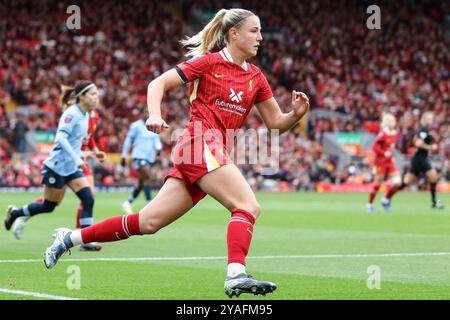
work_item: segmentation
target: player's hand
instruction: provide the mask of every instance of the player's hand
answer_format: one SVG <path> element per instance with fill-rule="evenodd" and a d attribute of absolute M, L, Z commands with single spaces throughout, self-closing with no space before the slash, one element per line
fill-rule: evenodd
<path fill-rule="evenodd" d="M 151 114 L 147 120 L 146 121 L 146 126 L 148 130 L 153 132 L 157 134 L 161 133 L 161 132 L 169 127 L 165 121 L 158 115 Z"/>
<path fill-rule="evenodd" d="M 107 156 L 105 152 L 99 150 L 95 152 L 95 154 L 98 160 L 102 163 L 106 160 Z"/>
<path fill-rule="evenodd" d="M 388 152 L 387 150 L 384 154 L 386 158 L 390 158 L 392 156 L 392 152 L 388 150 Z"/>
<path fill-rule="evenodd" d="M 310 106 L 309 99 L 303 92 L 300 92 L 293 90 L 292 95 L 292 105 L 295 115 L 301 118 L 304 116 L 309 109 Z"/>
<path fill-rule="evenodd" d="M 432 144 L 431 146 L 431 150 L 434 151 L 438 150 L 438 145 L 436 144 Z"/>

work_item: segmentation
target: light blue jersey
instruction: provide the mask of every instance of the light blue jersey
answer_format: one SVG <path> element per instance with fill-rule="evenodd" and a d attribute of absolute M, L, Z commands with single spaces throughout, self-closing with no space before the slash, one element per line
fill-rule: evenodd
<path fill-rule="evenodd" d="M 58 174 L 62 176 L 67 176 L 77 171 L 79 166 L 83 163 L 81 148 L 83 140 L 87 134 L 89 123 L 89 112 L 84 112 L 76 103 L 67 109 L 62 115 L 59 121 L 57 132 L 55 138 L 55 144 L 49 156 L 44 162 L 45 165 Z"/>
<path fill-rule="evenodd" d="M 145 159 L 151 163 L 155 162 L 156 155 L 157 151 L 161 150 L 162 146 L 161 141 L 159 135 L 149 131 L 146 127 L 144 120 L 140 119 L 141 120 L 136 121 L 131 124 L 126 138 L 123 146 L 122 153 L 122 158 L 126 158 L 127 155 L 131 146 L 133 146 L 133 150 L 131 156 L 132 159 Z"/>

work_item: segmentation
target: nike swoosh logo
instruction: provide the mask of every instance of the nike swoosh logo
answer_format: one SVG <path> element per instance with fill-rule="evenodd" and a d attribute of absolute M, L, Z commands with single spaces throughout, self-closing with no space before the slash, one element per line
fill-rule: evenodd
<path fill-rule="evenodd" d="M 214 77 L 219 78 L 225 77 L 225 75 L 221 74 L 214 74 Z"/>

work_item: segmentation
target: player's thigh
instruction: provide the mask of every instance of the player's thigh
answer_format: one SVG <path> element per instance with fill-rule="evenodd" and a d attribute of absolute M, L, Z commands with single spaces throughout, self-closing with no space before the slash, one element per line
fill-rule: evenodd
<path fill-rule="evenodd" d="M 58 204 L 63 200 L 66 188 L 65 185 L 62 189 L 47 187 L 49 186 L 44 185 L 44 199 L 48 201 L 54 202 Z"/>
<path fill-rule="evenodd" d="M 379 186 L 380 185 L 381 185 L 384 180 L 384 174 L 376 174 L 374 177 L 374 184 Z"/>
<path fill-rule="evenodd" d="M 147 234 L 151 234 L 156 232 L 160 229 L 171 223 L 180 217 L 192 208 L 193 206 L 192 198 L 182 180 L 174 178 L 169 178 L 164 184 L 153 200 L 144 207 L 139 213 L 139 224 L 141 233 Z"/>
<path fill-rule="evenodd" d="M 425 173 L 427 178 L 430 183 L 435 183 L 437 182 L 439 177 L 437 172 L 436 170 L 432 168 Z"/>
<path fill-rule="evenodd" d="M 139 172 L 139 178 L 146 182 L 148 182 L 150 178 L 150 165 L 145 165 L 140 168 L 138 172 Z"/>
<path fill-rule="evenodd" d="M 407 172 L 405 176 L 403 181 L 404 181 L 405 184 L 408 185 L 417 181 L 417 176 L 414 174 L 410 172 Z"/>
<path fill-rule="evenodd" d="M 91 186 L 88 180 L 85 176 L 83 176 L 78 178 L 77 178 L 68 182 L 67 185 L 71 188 L 74 193 L 76 193 L 82 189 L 86 187 L 91 187 Z"/>
<path fill-rule="evenodd" d="M 256 217 L 257 219 L 260 213 L 260 206 L 254 193 L 238 168 L 233 164 L 228 164 L 208 173 L 198 180 L 197 183 L 201 189 L 219 202 L 231 212 L 235 211 L 237 209 L 242 209 L 247 211 Z"/>

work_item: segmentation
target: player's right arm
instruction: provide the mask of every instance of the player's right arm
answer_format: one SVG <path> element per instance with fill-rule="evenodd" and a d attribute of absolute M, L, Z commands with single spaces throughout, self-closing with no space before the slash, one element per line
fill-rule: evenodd
<path fill-rule="evenodd" d="M 148 84 L 147 96 L 147 100 L 149 117 L 146 122 L 147 129 L 158 134 L 164 130 L 164 129 L 169 127 L 165 121 L 161 117 L 161 102 L 165 92 L 202 77 L 204 73 L 210 70 L 210 59 L 208 54 L 181 63 L 175 68 L 171 69 L 155 79 Z"/>
<path fill-rule="evenodd" d="M 373 146 L 373 148 L 372 148 L 377 157 L 385 157 L 386 155 L 386 150 L 382 147 L 384 143 L 384 137 L 383 133 L 379 133 L 375 139 Z"/>
<path fill-rule="evenodd" d="M 128 154 L 136 134 L 135 126 L 131 125 L 129 129 L 122 149 L 121 158 L 121 166 L 124 167 L 126 163 L 126 158 Z"/>
<path fill-rule="evenodd" d="M 430 144 L 432 145 L 427 144 L 424 140 L 426 138 L 427 134 L 425 131 L 420 131 L 414 142 L 416 147 L 420 149 L 424 149 L 429 151 L 434 150 L 432 151 L 437 150 L 437 144 Z"/>
<path fill-rule="evenodd" d="M 433 150 L 433 151 L 438 149 L 437 144 L 433 144 L 429 145 L 430 144 L 425 143 L 425 141 L 419 138 L 417 138 L 415 142 L 415 146 L 418 148 L 423 149 L 430 151 Z"/>
<path fill-rule="evenodd" d="M 147 129 L 158 134 L 168 127 L 167 123 L 162 119 L 161 114 L 161 103 L 163 96 L 165 92 L 182 85 L 184 83 L 175 69 L 171 69 L 155 79 L 148 84 L 147 96 L 147 100 L 148 110 L 149 116 L 146 122 Z"/>

